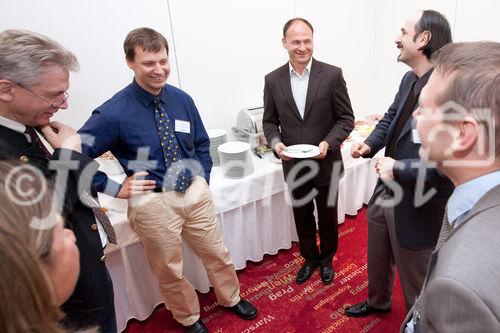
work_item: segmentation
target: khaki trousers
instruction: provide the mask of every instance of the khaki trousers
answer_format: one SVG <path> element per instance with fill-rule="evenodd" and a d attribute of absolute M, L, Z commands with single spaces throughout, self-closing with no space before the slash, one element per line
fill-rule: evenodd
<path fill-rule="evenodd" d="M 201 259 L 215 292 L 218 304 L 229 307 L 237 304 L 240 300 L 239 282 L 228 250 L 224 244 L 222 233 L 219 227 L 208 186 L 204 178 L 196 176 L 184 194 L 173 191 L 158 193 L 152 193 L 130 199 L 128 212 L 129 222 L 132 228 L 139 236 L 143 244 L 148 262 L 159 282 L 160 290 L 175 319 L 184 326 L 191 325 L 200 318 L 200 307 L 196 292 L 190 283 L 185 278 L 183 273 L 182 240 L 186 241 L 190 247 Z"/>

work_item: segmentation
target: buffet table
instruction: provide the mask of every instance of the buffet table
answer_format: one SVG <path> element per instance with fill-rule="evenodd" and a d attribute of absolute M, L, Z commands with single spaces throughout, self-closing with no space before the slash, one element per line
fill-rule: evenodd
<path fill-rule="evenodd" d="M 273 156 L 268 154 L 264 159 L 254 158 L 254 173 L 242 179 L 226 179 L 222 177 L 221 167 L 217 166 L 212 169 L 210 186 L 218 219 L 224 235 L 224 240 L 230 252 L 236 269 L 244 269 L 247 260 L 262 261 L 264 254 L 275 254 L 281 249 L 291 248 L 291 242 L 298 240 L 286 185 L 283 179 L 281 164 L 273 161 Z M 117 232 L 118 245 L 109 245 L 106 250 L 106 264 L 110 272 L 114 285 L 116 314 L 118 330 L 123 331 L 128 320 L 132 318 L 143 320 L 147 318 L 158 304 L 164 303 L 158 288 L 156 280 L 150 271 L 144 255 L 143 248 L 135 233 L 130 229 L 126 216 L 126 201 L 101 195 L 101 204 L 111 209 L 107 212 Z M 342 150 L 345 167 L 345 175 L 340 182 L 338 207 L 339 223 L 343 223 L 345 214 L 354 215 L 371 196 L 377 179 L 374 169 L 374 160 L 362 159 L 351 159 L 350 154 L 350 142 L 345 142 Z M 199 258 L 184 243 L 183 248 L 185 275 L 194 287 L 201 292 L 208 292 L 210 286 L 207 275 Z M 115 175 L 110 177 L 119 180 L 124 175 Z"/>

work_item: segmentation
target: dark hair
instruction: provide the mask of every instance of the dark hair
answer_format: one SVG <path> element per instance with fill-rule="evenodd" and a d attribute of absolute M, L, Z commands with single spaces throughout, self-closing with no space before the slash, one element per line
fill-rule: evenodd
<path fill-rule="evenodd" d="M 310 22 L 303 18 L 297 17 L 291 19 L 286 22 L 283 28 L 283 38 L 286 38 L 286 33 L 287 31 L 293 23 L 298 22 L 300 22 L 298 21 L 305 23 L 311 30 L 313 34 L 314 32 L 314 30 Z"/>
<path fill-rule="evenodd" d="M 135 29 L 128 33 L 124 42 L 124 49 L 126 58 L 130 60 L 134 60 L 135 54 L 135 48 L 140 47 L 144 51 L 154 52 L 156 53 L 160 51 L 164 46 L 168 56 L 169 50 L 168 43 L 165 37 L 160 33 L 150 28 L 143 27 Z"/>
<path fill-rule="evenodd" d="M 431 59 L 432 54 L 445 45 L 452 42 L 451 30 L 448 20 L 440 13 L 433 10 L 424 10 L 420 19 L 415 26 L 415 31 L 414 42 L 419 34 L 425 31 L 429 31 L 431 35 L 428 43 L 422 50 L 427 59 Z"/>

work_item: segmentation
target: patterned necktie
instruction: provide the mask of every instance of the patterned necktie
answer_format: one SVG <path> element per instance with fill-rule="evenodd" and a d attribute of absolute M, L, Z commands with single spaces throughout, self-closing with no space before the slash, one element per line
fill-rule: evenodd
<path fill-rule="evenodd" d="M 113 244 L 117 244 L 116 235 L 115 231 L 108 217 L 102 209 L 103 208 L 91 206 L 91 208 L 96 218 L 100 223 L 104 230 L 107 235 L 109 242 Z M 43 152 L 46 157 L 50 158 L 52 155 L 44 144 L 41 140 L 33 127 L 28 127 L 27 125 L 25 132 L 30 136 L 31 142 L 39 148 Z"/>
<path fill-rule="evenodd" d="M 454 229 L 453 226 L 449 223 L 447 210 L 447 206 L 446 204 L 442 226 L 435 249 L 430 258 L 426 276 L 423 283 L 419 294 L 417 300 L 421 298 L 425 291 L 428 279 L 434 267 L 437 260 L 437 253 L 444 244 L 452 234 Z M 408 313 L 403 323 L 405 326 L 414 315 L 415 307 L 415 303 Z"/>
<path fill-rule="evenodd" d="M 33 144 L 39 148 L 44 154 L 45 156 L 50 158 L 51 154 L 43 143 L 33 127 L 30 127 L 26 126 L 25 134 L 26 132 L 30 137 L 32 145 Z"/>
<path fill-rule="evenodd" d="M 442 225 L 436 246 L 434 251 L 430 258 L 426 276 L 423 283 L 419 296 L 424 292 L 429 276 L 433 268 L 434 268 L 435 260 L 437 260 L 437 253 L 439 250 L 449 238 L 453 232 L 453 226 L 449 223 L 447 211 L 447 206 L 446 206 Z"/>
<path fill-rule="evenodd" d="M 160 99 L 158 97 L 154 99 L 155 111 L 155 119 L 162 149 L 164 156 L 164 160 L 167 172 L 164 181 L 164 188 L 173 188 L 175 191 L 183 193 L 187 190 L 192 176 L 191 171 L 187 168 L 183 168 L 181 154 L 174 130 L 174 125 L 167 113 L 162 107 Z"/>
<path fill-rule="evenodd" d="M 108 241 L 113 244 L 117 244 L 117 240 L 115 231 L 108 217 L 105 212 L 105 209 L 100 207 L 92 207 L 92 211 L 93 211 L 95 216 L 100 223 L 104 230 L 108 238 Z"/>
<path fill-rule="evenodd" d="M 447 207 L 446 207 L 442 226 L 436 246 L 435 251 L 439 250 L 452 234 L 454 229 L 453 227 L 454 226 L 449 223 L 447 211 Z"/>

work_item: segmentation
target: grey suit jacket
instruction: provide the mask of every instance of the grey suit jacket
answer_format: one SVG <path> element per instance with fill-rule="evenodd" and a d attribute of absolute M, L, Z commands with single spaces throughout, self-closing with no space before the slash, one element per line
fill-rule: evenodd
<path fill-rule="evenodd" d="M 316 186 L 324 186 L 330 184 L 333 161 L 342 161 L 340 146 L 354 127 L 354 117 L 345 82 L 340 68 L 313 59 L 310 74 L 303 120 L 300 115 L 292 94 L 289 69 L 288 63 L 265 76 L 264 100 L 263 131 L 272 149 L 277 142 L 283 142 L 286 146 L 297 144 L 307 144 L 318 145 L 322 141 L 328 142 L 331 148 L 325 159 L 316 161 L 319 165 L 319 173 L 313 180 Z M 300 160 L 294 159 L 290 161 L 283 161 L 285 180 L 290 170 Z"/>
<path fill-rule="evenodd" d="M 427 284 L 414 310 L 415 332 L 500 332 L 500 184 L 484 195 L 465 217 L 463 222 L 441 248 L 432 255 L 427 275 Z"/>

